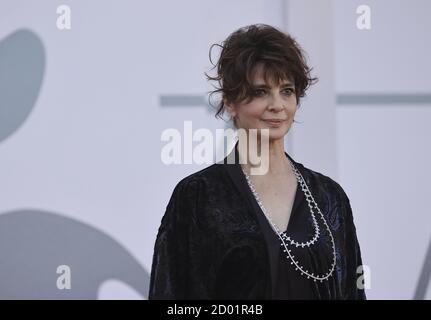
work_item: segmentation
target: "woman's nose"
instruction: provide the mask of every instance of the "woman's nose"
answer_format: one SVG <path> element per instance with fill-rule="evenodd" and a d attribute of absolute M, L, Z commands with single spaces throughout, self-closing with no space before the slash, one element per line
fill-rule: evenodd
<path fill-rule="evenodd" d="M 274 98 L 273 96 L 269 102 L 268 109 L 275 112 L 280 111 L 284 109 L 284 102 L 280 96 L 275 96 Z"/>

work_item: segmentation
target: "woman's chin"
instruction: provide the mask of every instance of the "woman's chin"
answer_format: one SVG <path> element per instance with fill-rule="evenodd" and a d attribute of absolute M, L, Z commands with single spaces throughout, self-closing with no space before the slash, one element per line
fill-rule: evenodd
<path fill-rule="evenodd" d="M 281 126 L 283 127 L 273 128 L 266 128 L 269 129 L 268 135 L 269 139 L 270 140 L 275 140 L 282 139 L 288 132 L 289 128 L 285 127 L 287 126 Z"/>
<path fill-rule="evenodd" d="M 269 137 L 269 141 L 272 141 L 281 139 L 285 137 L 285 134 L 270 134 Z"/>
<path fill-rule="evenodd" d="M 271 140 L 275 140 L 282 139 L 288 133 L 290 126 L 284 125 L 277 127 L 263 126 L 257 128 L 258 132 L 258 136 L 262 134 L 268 137 L 271 142 Z M 259 134 L 259 131 L 265 129 L 267 130 L 261 131 Z M 256 129 L 256 126 L 255 128 L 252 129 Z"/>

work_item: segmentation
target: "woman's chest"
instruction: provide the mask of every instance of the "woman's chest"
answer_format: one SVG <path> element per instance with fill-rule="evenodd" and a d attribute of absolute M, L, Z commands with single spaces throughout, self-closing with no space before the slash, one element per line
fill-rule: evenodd
<path fill-rule="evenodd" d="M 254 197 L 264 213 L 269 219 L 272 224 L 281 231 L 285 231 L 286 230 L 290 220 L 297 190 L 297 184 L 296 180 L 282 179 L 274 179 L 271 183 L 265 182 L 257 182 L 254 186 Z"/>

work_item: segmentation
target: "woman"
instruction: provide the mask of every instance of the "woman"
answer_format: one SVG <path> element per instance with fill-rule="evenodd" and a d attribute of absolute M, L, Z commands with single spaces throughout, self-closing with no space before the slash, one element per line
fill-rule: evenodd
<path fill-rule="evenodd" d="M 312 78 L 302 50 L 292 37 L 270 26 L 259 24 L 242 28 L 233 33 L 224 41 L 217 65 L 217 76 L 207 78 L 218 81 L 219 87 L 212 93 L 222 93 L 216 116 L 228 111 L 236 128 L 249 132 L 253 129 L 258 129 L 257 145 L 262 147 L 265 136 L 269 140 L 265 174 L 251 174 L 254 164 L 247 160 L 251 147 L 240 139 L 231 153 L 222 162 L 214 164 L 181 180 L 175 188 L 161 222 L 154 248 L 149 295 L 149 299 L 365 299 L 365 292 L 359 285 L 357 269 L 362 263 L 349 199 L 339 184 L 323 174 L 310 170 L 292 159 L 284 150 L 284 139 L 292 124 L 301 97 L 316 78 Z"/>

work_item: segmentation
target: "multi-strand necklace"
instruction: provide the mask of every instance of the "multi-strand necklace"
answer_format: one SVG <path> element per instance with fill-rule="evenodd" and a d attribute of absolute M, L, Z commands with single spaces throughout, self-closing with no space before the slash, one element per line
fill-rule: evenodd
<path fill-rule="evenodd" d="M 307 279 L 311 279 L 322 282 L 330 277 L 335 269 L 336 259 L 335 245 L 332 233 L 324 217 L 302 175 L 293 164 L 291 161 L 289 161 L 293 171 L 302 190 L 303 191 L 310 210 L 314 231 L 313 237 L 305 242 L 300 242 L 296 241 L 286 234 L 286 232 L 281 232 L 271 218 L 270 214 L 265 208 L 247 172 L 242 168 L 244 174 L 248 184 L 256 200 L 265 216 L 269 222 L 272 228 L 278 236 L 281 242 L 281 246 L 284 248 L 283 252 L 287 253 L 287 258 L 290 262 L 300 274 L 307 277 Z M 309 247 L 315 244 L 320 236 L 320 229 L 314 212 L 314 208 L 316 209 L 330 237 L 332 248 L 332 254 L 333 256 L 331 265 L 327 273 L 319 274 L 315 274 L 304 267 L 293 255 L 291 247 L 302 248 Z"/>

